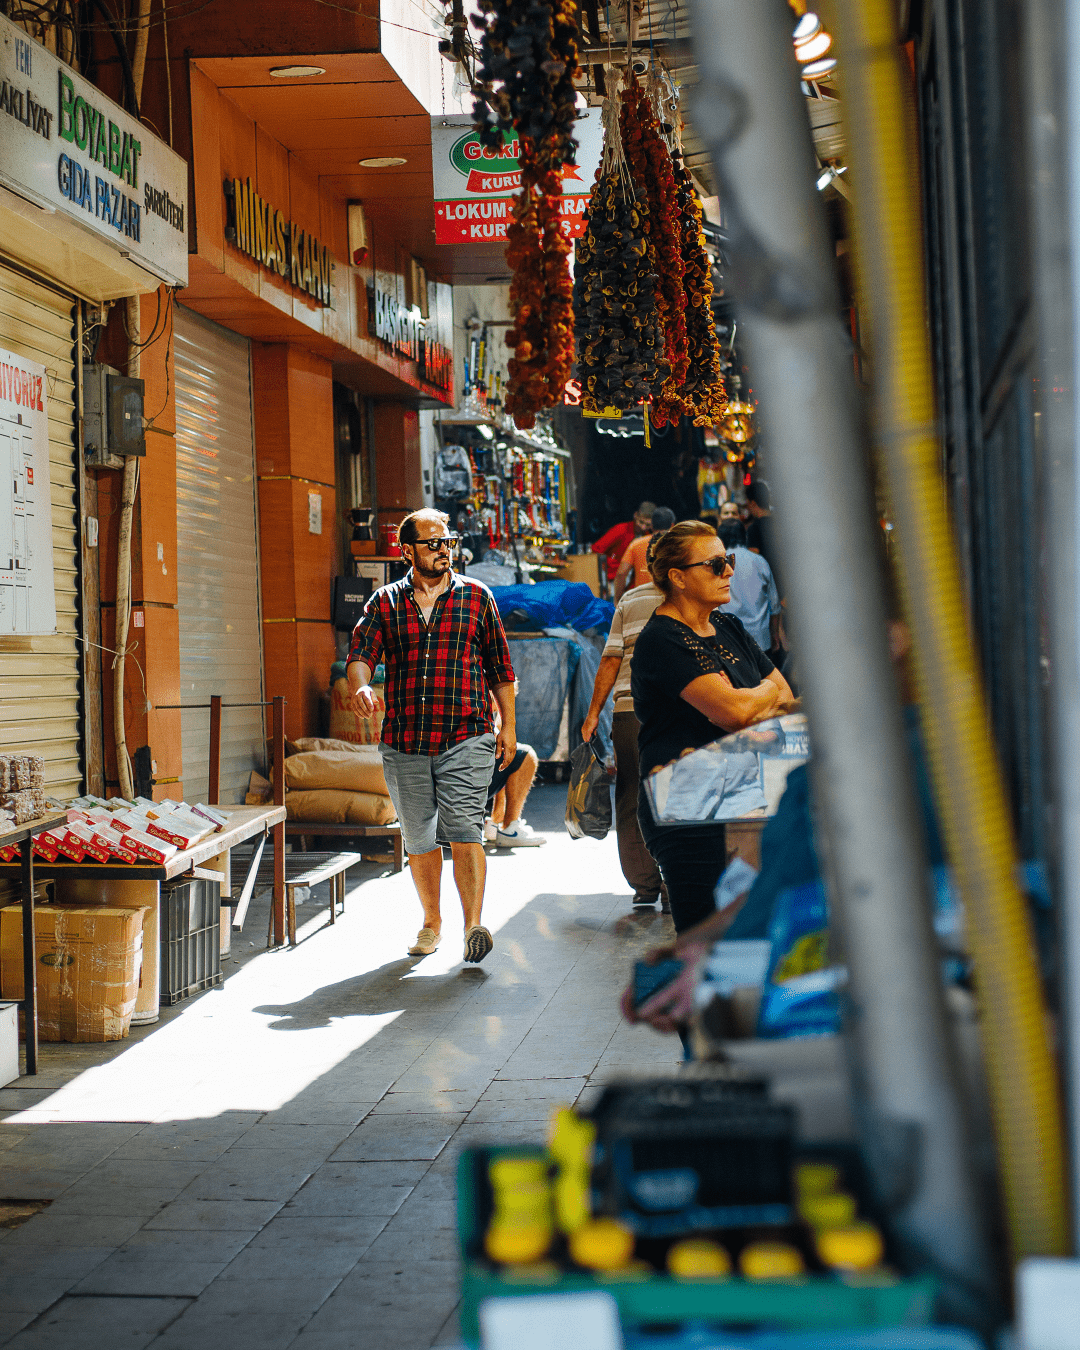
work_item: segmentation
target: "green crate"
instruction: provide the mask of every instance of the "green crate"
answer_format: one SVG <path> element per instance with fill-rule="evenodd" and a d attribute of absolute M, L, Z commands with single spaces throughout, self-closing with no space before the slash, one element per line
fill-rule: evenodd
<path fill-rule="evenodd" d="M 458 1171 L 458 1229 L 463 1261 L 461 1331 L 466 1345 L 479 1345 L 478 1307 L 486 1298 L 603 1290 L 615 1298 L 623 1325 L 667 1324 L 694 1321 L 743 1326 L 761 1324 L 786 1328 L 845 1328 L 926 1325 L 932 1321 L 938 1284 L 932 1276 L 905 1277 L 888 1286 L 850 1284 L 835 1276 L 808 1275 L 792 1281 L 751 1282 L 742 1279 L 678 1281 L 667 1275 L 640 1276 L 594 1275 L 574 1270 L 545 1283 L 506 1278 L 471 1253 L 477 1238 L 475 1166 L 498 1155 L 539 1156 L 545 1152 L 539 1148 L 468 1149 L 460 1156 Z"/>

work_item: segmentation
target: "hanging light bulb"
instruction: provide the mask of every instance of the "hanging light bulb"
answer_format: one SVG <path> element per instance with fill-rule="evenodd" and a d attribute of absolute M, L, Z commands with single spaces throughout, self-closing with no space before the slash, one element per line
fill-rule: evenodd
<path fill-rule="evenodd" d="M 798 21 L 794 30 L 793 39 L 796 45 L 807 41 L 821 31 L 822 25 L 820 17 L 812 11 L 806 11 Z"/>
<path fill-rule="evenodd" d="M 836 69 L 838 63 L 835 57 L 826 57 L 825 59 L 816 61 L 804 66 L 801 73 L 804 80 L 815 80 L 822 79 Z"/>
<path fill-rule="evenodd" d="M 831 48 L 832 42 L 831 35 L 825 31 L 821 31 L 805 42 L 795 44 L 795 57 L 801 64 L 818 60 L 825 56 Z"/>

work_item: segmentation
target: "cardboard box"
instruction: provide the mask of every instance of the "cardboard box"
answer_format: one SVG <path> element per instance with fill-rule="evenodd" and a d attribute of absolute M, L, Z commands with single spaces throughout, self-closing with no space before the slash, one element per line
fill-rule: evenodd
<path fill-rule="evenodd" d="M 570 582 L 582 582 L 588 585 L 596 596 L 601 596 L 601 566 L 604 561 L 602 555 L 591 553 L 568 555 L 558 574 L 560 579 Z"/>
<path fill-rule="evenodd" d="M 98 1042 L 122 1039 L 127 1035 L 139 988 L 143 951 L 143 922 L 146 906 L 135 909 L 51 905 L 35 909 L 39 1035 L 45 1041 Z M 22 909 L 18 905 L 0 909 L 0 989 L 7 1000 L 23 999 Z"/>

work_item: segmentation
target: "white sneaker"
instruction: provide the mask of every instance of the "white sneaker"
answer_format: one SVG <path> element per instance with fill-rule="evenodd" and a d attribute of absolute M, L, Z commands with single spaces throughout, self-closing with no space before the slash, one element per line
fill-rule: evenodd
<path fill-rule="evenodd" d="M 484 821 L 483 830 L 483 837 L 484 843 L 495 843 L 499 828 L 496 824 L 490 817 L 486 817 Z"/>
<path fill-rule="evenodd" d="M 547 843 L 546 837 L 536 833 L 522 817 L 508 826 L 499 827 L 497 831 L 496 842 L 499 847 L 541 846 Z"/>

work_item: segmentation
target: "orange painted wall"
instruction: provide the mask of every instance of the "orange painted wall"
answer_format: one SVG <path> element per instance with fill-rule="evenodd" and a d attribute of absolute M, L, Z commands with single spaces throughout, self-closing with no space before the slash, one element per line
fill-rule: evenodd
<path fill-rule="evenodd" d="M 338 570 L 333 415 L 332 369 L 328 361 L 292 345 L 254 343 L 252 349 L 253 400 L 259 497 L 259 517 L 265 675 L 267 696 L 282 695 L 286 698 L 286 731 L 291 738 L 318 733 L 318 694 L 328 686 L 331 662 L 335 659 L 335 640 L 331 620 L 331 583 Z M 310 494 L 318 494 L 322 502 L 322 533 L 316 534 L 309 529 Z"/>
<path fill-rule="evenodd" d="M 165 363 L 171 360 L 172 327 L 162 321 L 169 301 L 162 287 L 160 308 L 156 295 L 141 298 L 139 341 L 151 343 L 141 353 L 140 373 L 145 383 L 146 453 L 140 462 L 132 532 L 131 585 L 133 618 L 128 637 L 128 655 L 125 666 L 125 732 L 129 754 L 148 743 L 154 764 L 155 799 L 175 795 L 183 773 L 179 711 L 158 711 L 158 705 L 179 703 L 179 621 L 177 595 L 176 451 L 175 446 L 175 387 Z M 102 618 L 102 645 L 115 649 L 115 605 L 121 471 L 91 471 L 97 478 L 99 531 L 99 578 Z M 118 791 L 112 707 L 113 693 L 112 656 L 103 652 L 102 673 L 106 790 Z M 126 338 L 119 322 L 121 305 L 115 312 L 97 358 L 124 370 L 126 366 Z M 156 323 L 158 337 L 150 342 Z M 155 708 L 148 715 L 147 701 Z"/>

